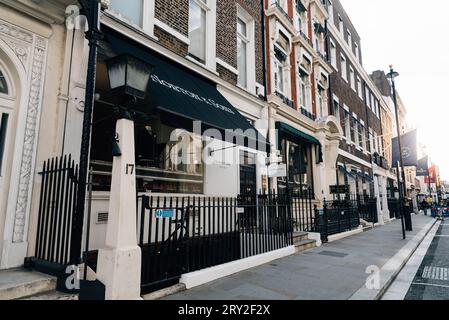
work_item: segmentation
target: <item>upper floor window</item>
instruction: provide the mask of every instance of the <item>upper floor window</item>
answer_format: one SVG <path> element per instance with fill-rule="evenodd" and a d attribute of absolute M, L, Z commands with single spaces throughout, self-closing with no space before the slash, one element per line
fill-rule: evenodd
<path fill-rule="evenodd" d="M 338 119 L 340 119 L 340 109 L 339 100 L 335 95 L 333 99 L 332 111 L 334 116 Z"/>
<path fill-rule="evenodd" d="M 239 71 L 238 78 L 238 84 L 243 87 L 247 89 L 247 63 L 248 45 L 249 41 L 247 33 L 247 24 L 239 18 L 237 20 L 237 57 L 238 73 Z"/>
<path fill-rule="evenodd" d="M 331 0 L 329 0 L 328 3 L 328 9 L 329 19 L 330 23 L 334 23 L 334 17 L 333 4 Z"/>
<path fill-rule="evenodd" d="M 350 31 L 348 29 L 347 32 L 347 42 L 349 46 L 349 47 L 351 50 L 352 52 L 352 36 Z"/>
<path fill-rule="evenodd" d="M 359 56 L 359 47 L 357 43 L 354 44 L 355 48 L 355 55 L 358 61 L 360 61 Z"/>
<path fill-rule="evenodd" d="M 279 37 L 274 46 L 275 55 L 274 68 L 274 74 L 275 88 L 277 92 L 284 94 L 288 91 L 286 87 L 286 74 L 283 69 L 287 66 L 288 62 L 289 40 L 281 31 Z"/>
<path fill-rule="evenodd" d="M 331 39 L 330 44 L 330 48 L 331 64 L 336 70 L 337 68 L 337 55 L 336 46 L 335 44 Z"/>
<path fill-rule="evenodd" d="M 110 5 L 111 11 L 116 13 L 125 19 L 129 22 L 143 28 L 143 18 L 144 0 L 130 0 L 126 1 L 120 0 L 110 0 Z"/>
<path fill-rule="evenodd" d="M 360 98 L 363 100 L 363 93 L 362 84 L 361 80 L 359 76 L 357 76 L 357 90 Z"/>
<path fill-rule="evenodd" d="M 366 104 L 368 108 L 371 108 L 370 99 L 370 91 L 368 87 L 366 85 L 365 90 L 365 94 Z"/>
<path fill-rule="evenodd" d="M 206 61 L 206 16 L 208 8 L 207 4 L 207 0 L 189 0 L 189 38 L 190 42 L 189 49 L 189 55 L 195 59 L 203 63 Z"/>
<path fill-rule="evenodd" d="M 352 67 L 350 67 L 350 85 L 353 90 L 356 91 L 355 80 L 355 75 L 354 71 Z"/>
<path fill-rule="evenodd" d="M 339 15 L 338 14 L 339 30 L 342 35 L 344 34 L 344 26 L 342 17 Z"/>
<path fill-rule="evenodd" d="M 305 109 L 307 109 L 307 96 L 308 98 L 307 91 L 307 81 L 308 75 L 304 74 L 301 74 L 299 77 L 299 83 L 298 81 L 299 87 L 299 101 L 300 107 L 302 107 Z"/>
<path fill-rule="evenodd" d="M 238 80 L 238 85 L 254 93 L 255 93 L 256 89 L 255 53 L 255 23 L 253 18 L 244 10 L 238 5 L 237 30 L 237 58 Z"/>
<path fill-rule="evenodd" d="M 5 76 L 3 74 L 1 70 L 0 71 L 0 93 L 4 94 L 8 94 L 9 92 L 8 87 Z"/>
<path fill-rule="evenodd" d="M 346 59 L 342 54 L 341 57 L 341 72 L 342 78 L 346 81 L 348 81 L 347 76 L 347 64 Z"/>

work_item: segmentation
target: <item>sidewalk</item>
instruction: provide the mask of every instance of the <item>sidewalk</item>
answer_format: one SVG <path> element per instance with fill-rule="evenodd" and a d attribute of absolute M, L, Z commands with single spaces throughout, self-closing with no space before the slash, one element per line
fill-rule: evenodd
<path fill-rule="evenodd" d="M 433 225 L 434 219 L 423 215 L 412 215 L 414 232 L 407 232 L 407 240 L 402 240 L 401 222 L 397 221 L 348 238 L 313 249 L 304 253 L 291 256 L 236 274 L 215 281 L 165 298 L 167 300 L 340 300 L 365 298 L 374 299 L 380 294 L 379 290 L 366 293 L 365 283 L 369 275 L 365 272 L 368 266 L 374 265 L 381 269 L 381 281 L 382 289 L 389 284 L 407 261 Z"/>

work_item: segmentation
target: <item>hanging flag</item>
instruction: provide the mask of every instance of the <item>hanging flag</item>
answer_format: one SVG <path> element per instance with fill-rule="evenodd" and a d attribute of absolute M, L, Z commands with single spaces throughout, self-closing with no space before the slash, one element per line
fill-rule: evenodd
<path fill-rule="evenodd" d="M 416 170 L 416 176 L 419 177 L 425 177 L 429 176 L 428 157 L 429 156 L 427 156 L 423 158 L 418 160 L 418 162 Z"/>
<path fill-rule="evenodd" d="M 436 171 L 436 166 L 434 165 L 430 167 L 428 171 L 429 171 L 429 174 L 424 180 L 426 184 L 431 183 L 436 183 L 436 176 L 437 178 Z M 429 183 L 429 179 L 430 177 L 430 181 Z"/>
<path fill-rule="evenodd" d="M 417 155 L 417 129 L 407 133 L 401 136 L 401 140 L 403 163 L 403 167 L 416 167 L 418 162 Z M 392 161 L 392 167 L 396 167 L 399 160 L 399 150 L 398 141 L 397 137 L 392 139 L 393 154 Z"/>

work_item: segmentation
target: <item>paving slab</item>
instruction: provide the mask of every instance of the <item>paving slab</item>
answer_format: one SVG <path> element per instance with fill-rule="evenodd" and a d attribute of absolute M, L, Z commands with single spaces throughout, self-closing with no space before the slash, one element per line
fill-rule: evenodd
<path fill-rule="evenodd" d="M 422 215 L 413 215 L 414 232 L 407 232 L 407 240 L 402 240 L 401 222 L 399 220 L 341 240 L 311 250 L 274 261 L 269 264 L 256 267 L 174 295 L 162 298 L 168 300 L 237 300 L 241 299 L 258 300 L 268 299 L 273 300 L 339 300 L 350 299 L 359 289 L 364 287 L 369 274 L 366 273 L 368 266 L 375 266 L 381 268 L 404 247 L 419 233 L 424 233 L 421 241 L 430 229 L 433 222 L 432 218 Z M 402 261 L 397 261 L 400 266 Z"/>

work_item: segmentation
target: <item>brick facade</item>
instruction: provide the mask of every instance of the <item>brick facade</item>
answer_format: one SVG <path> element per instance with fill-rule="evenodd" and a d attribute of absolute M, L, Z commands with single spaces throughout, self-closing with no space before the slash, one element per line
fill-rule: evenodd
<path fill-rule="evenodd" d="M 262 85 L 264 81 L 263 67 L 262 24 L 261 5 L 260 1 L 246 0 L 217 0 L 217 6 L 216 41 L 217 45 L 216 50 L 216 56 L 234 68 L 237 68 L 237 29 L 236 25 L 237 17 L 237 4 L 254 18 L 255 34 L 256 81 Z M 188 37 L 189 9 L 189 1 L 185 0 L 155 0 L 155 17 L 184 36 Z M 174 36 L 156 26 L 155 29 L 155 36 L 159 38 L 159 43 L 171 51 L 176 53 L 183 57 L 187 56 L 188 50 L 188 46 Z M 217 63 L 217 71 L 222 79 L 236 86 L 237 82 L 237 76 L 222 66 Z"/>
<path fill-rule="evenodd" d="M 189 9 L 189 1 L 185 0 L 155 0 L 155 18 L 161 21 L 169 26 L 187 37 L 188 35 Z"/>

